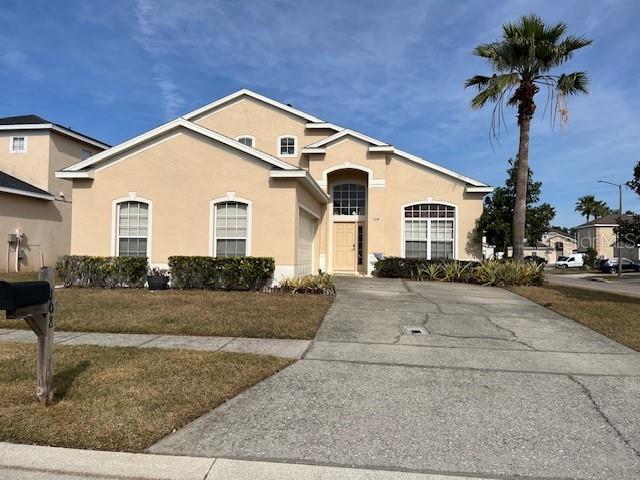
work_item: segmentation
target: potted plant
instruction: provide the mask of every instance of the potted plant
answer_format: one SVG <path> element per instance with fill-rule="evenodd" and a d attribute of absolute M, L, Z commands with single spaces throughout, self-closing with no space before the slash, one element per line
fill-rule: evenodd
<path fill-rule="evenodd" d="M 154 267 L 149 270 L 147 277 L 148 290 L 163 290 L 167 289 L 168 285 L 169 277 L 166 269 Z"/>

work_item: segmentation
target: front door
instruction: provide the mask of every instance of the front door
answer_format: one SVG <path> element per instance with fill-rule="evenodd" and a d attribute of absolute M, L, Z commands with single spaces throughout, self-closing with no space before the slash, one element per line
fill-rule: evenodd
<path fill-rule="evenodd" d="M 334 223 L 334 254 L 333 271 L 355 271 L 356 267 L 356 223 L 341 223 Z"/>

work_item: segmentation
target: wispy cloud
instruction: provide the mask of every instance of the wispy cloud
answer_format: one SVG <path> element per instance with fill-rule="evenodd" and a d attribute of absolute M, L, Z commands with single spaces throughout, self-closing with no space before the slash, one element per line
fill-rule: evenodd
<path fill-rule="evenodd" d="M 21 51 L 10 51 L 2 55 L 2 61 L 3 65 L 19 75 L 24 79 L 32 81 L 39 81 L 43 79 L 43 73 L 31 60 L 27 54 Z"/>
<path fill-rule="evenodd" d="M 184 100 L 178 91 L 178 89 L 171 77 L 171 70 L 166 64 L 156 64 L 153 68 L 153 72 L 156 83 L 160 90 L 164 105 L 165 115 L 166 119 L 174 118 L 178 116 L 179 109 L 183 106 Z"/>

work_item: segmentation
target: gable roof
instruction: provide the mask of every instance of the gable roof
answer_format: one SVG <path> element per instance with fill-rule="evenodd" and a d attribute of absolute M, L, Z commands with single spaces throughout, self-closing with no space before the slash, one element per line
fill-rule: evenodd
<path fill-rule="evenodd" d="M 247 89 L 242 89 L 238 91 L 190 112 L 183 116 L 185 120 L 190 120 L 197 116 L 245 96 L 250 97 L 307 120 L 306 129 L 329 129 L 337 132 L 328 137 L 303 148 L 301 153 L 325 153 L 322 149 L 328 143 L 347 135 L 360 139 L 371 144 L 375 147 L 385 148 L 385 152 L 392 153 L 400 157 L 457 179 L 469 184 L 467 191 L 473 193 L 491 193 L 494 187 L 456 172 L 394 147 L 389 144 L 351 129 L 347 129 L 332 123 L 326 122 L 317 117 Z"/>
<path fill-rule="evenodd" d="M 47 200 L 54 200 L 55 198 L 52 194 L 33 185 L 23 181 L 4 172 L 0 171 L 0 192 L 8 193 Z"/>
<path fill-rule="evenodd" d="M 350 129 L 343 129 L 327 137 L 307 146 L 306 148 L 320 148 L 334 141 L 344 137 L 349 136 L 359 139 L 376 146 L 384 146 L 389 145 L 386 143 L 368 136 Z"/>
<path fill-rule="evenodd" d="M 255 99 L 268 104 L 313 123 L 324 123 L 323 120 L 287 105 L 247 89 L 242 89 L 238 91 L 188 113 L 182 116 L 189 121 L 195 117 L 214 109 L 225 104 L 233 101 L 245 96 Z"/>
<path fill-rule="evenodd" d="M 6 131 L 17 130 L 53 130 L 65 135 L 102 149 L 110 148 L 110 145 L 64 126 L 52 122 L 34 114 L 4 117 L 0 117 L 0 130 Z"/>
<path fill-rule="evenodd" d="M 591 227 L 596 226 L 605 227 L 618 226 L 619 219 L 630 221 L 633 219 L 633 215 L 623 214 L 621 215 L 616 213 L 612 213 L 598 218 L 585 223 L 574 228 L 578 229 Z"/>
<path fill-rule="evenodd" d="M 167 132 L 180 127 L 184 128 L 219 142 L 253 156 L 283 170 L 299 170 L 297 167 L 256 149 L 248 146 L 228 137 L 189 121 L 182 118 L 178 118 L 102 152 L 87 159 L 69 166 L 60 171 L 56 172 L 56 177 L 61 178 L 87 178 L 88 169 L 102 163 L 118 154 L 128 150 L 140 144 L 158 137 Z"/>

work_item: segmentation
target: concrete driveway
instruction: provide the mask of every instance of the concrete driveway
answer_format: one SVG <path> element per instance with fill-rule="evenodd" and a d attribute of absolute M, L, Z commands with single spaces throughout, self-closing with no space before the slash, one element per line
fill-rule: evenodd
<path fill-rule="evenodd" d="M 339 279 L 337 297 L 304 359 L 240 395 L 150 448 L 153 453 L 268 460 L 295 463 L 352 466 L 384 470 L 398 470 L 489 478 L 566 479 L 640 479 L 640 354 L 509 292 L 498 289 L 456 284 L 405 282 L 393 279 Z"/>

